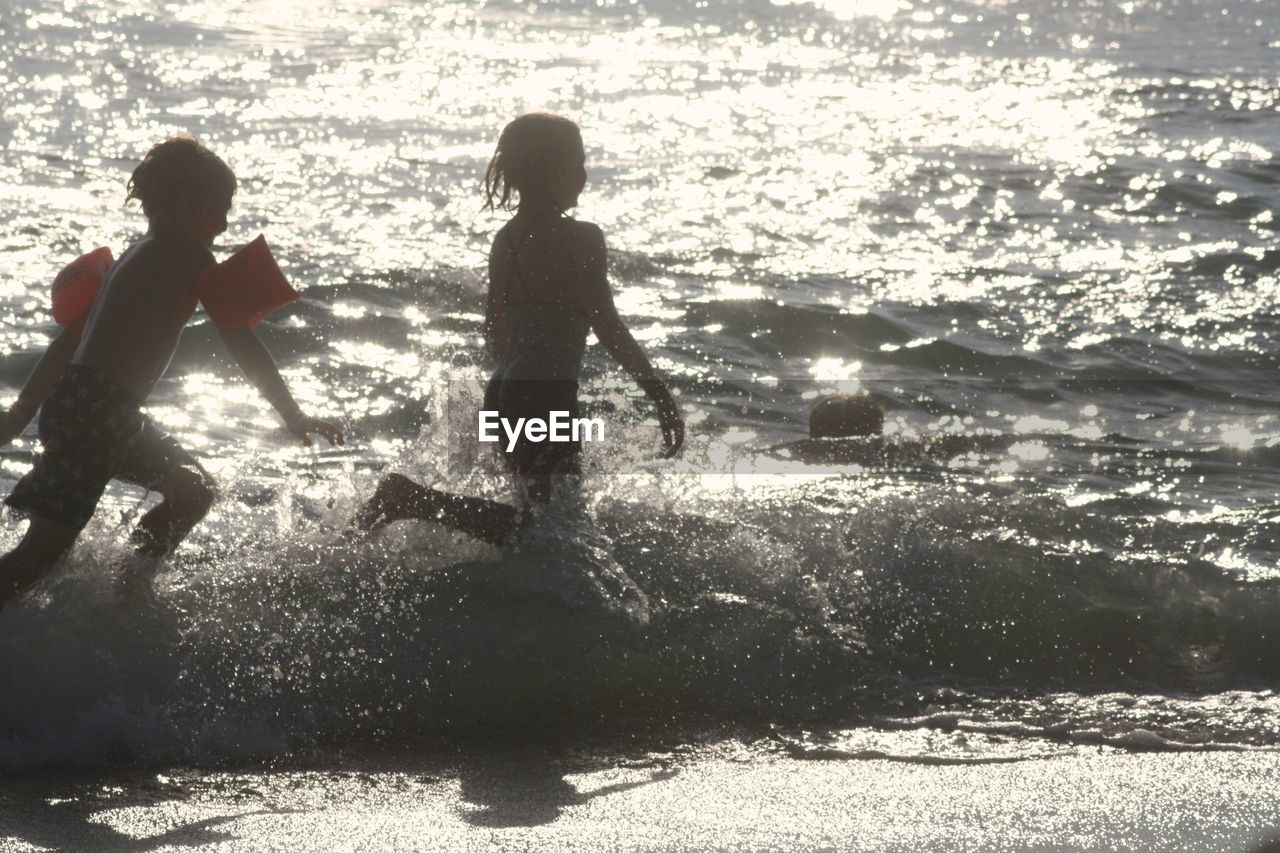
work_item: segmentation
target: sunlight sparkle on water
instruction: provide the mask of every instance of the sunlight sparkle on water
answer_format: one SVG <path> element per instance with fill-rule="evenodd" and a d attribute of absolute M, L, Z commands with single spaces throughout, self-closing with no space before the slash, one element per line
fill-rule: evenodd
<path fill-rule="evenodd" d="M 1247 449 L 1253 447 L 1259 437 L 1255 435 L 1247 428 L 1223 428 L 1220 434 L 1221 440 L 1226 444 L 1239 449 Z"/>

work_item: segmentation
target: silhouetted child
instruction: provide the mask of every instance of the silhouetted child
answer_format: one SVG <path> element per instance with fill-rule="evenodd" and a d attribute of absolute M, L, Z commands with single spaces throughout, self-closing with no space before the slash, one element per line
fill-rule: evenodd
<path fill-rule="evenodd" d="M 140 555 L 158 557 L 169 553 L 207 512 L 215 496 L 214 482 L 195 459 L 140 410 L 166 368 L 197 305 L 197 278 L 216 263 L 209 247 L 225 229 L 237 179 L 225 163 L 191 137 L 171 137 L 154 146 L 130 177 L 127 199 L 140 201 L 150 228 L 108 269 L 80 331 L 75 323 L 62 330 L 43 354 L 14 405 L 0 417 L 0 442 L 18 436 L 40 408 L 39 434 L 43 449 L 30 472 L 19 481 L 5 503 L 31 517 L 28 528 L 17 548 L 0 558 L 0 606 L 39 578 L 66 553 L 91 516 L 112 477 L 161 493 L 163 501 L 145 514 L 130 538 Z M 239 368 L 283 417 L 290 431 L 309 445 L 312 432 L 341 444 L 340 428 L 301 413 L 269 353 L 249 324 L 219 329 Z"/>
<path fill-rule="evenodd" d="M 589 332 L 594 332 L 606 350 L 655 402 L 668 457 L 683 445 L 684 425 L 672 396 L 617 313 L 607 279 L 605 239 L 599 226 L 568 217 L 587 181 L 583 141 L 577 124 L 560 116 L 536 112 L 518 117 L 504 128 L 485 176 L 486 207 L 507 210 L 518 200 L 514 216 L 496 234 L 489 257 L 489 283 L 485 326 L 486 346 L 499 363 L 486 390 L 484 406 L 510 424 L 522 419 L 548 419 L 551 412 L 566 412 L 578 418 L 578 382 Z M 519 524 L 517 507 L 443 493 L 393 473 L 381 482 L 375 494 L 352 522 L 365 530 L 396 520 L 413 518 L 440 521 L 496 545 L 506 542 Z M 577 475 L 580 446 L 577 441 L 535 441 L 524 435 L 504 455 L 523 506 L 548 501 L 555 481 Z"/>

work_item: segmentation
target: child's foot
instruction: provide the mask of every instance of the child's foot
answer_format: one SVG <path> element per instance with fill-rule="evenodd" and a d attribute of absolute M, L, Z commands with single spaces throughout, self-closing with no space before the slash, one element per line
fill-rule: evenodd
<path fill-rule="evenodd" d="M 405 509 L 421 489 L 416 483 L 401 474 L 393 473 L 383 478 L 376 489 L 374 494 L 353 516 L 348 523 L 344 538 L 351 538 L 356 534 L 373 532 L 390 523 L 410 516 L 405 513 Z"/>

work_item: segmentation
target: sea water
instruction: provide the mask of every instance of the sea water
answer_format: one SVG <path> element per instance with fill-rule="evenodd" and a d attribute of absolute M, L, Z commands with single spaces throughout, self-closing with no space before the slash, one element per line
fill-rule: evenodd
<path fill-rule="evenodd" d="M 113 585 L 129 526 L 157 498 L 114 484 L 65 567 L 0 619 L 0 769 L 218 761 L 412 742 L 419 734 L 482 729 L 647 733 L 765 731 L 801 754 L 999 762 L 1082 745 L 1151 750 L 1277 747 L 1279 439 L 1276 338 L 1280 21 L 1263 0 L 680 2 L 30 2 L 0 6 L 0 392 L 11 400 L 52 335 L 47 286 L 64 263 L 100 244 L 119 252 L 143 230 L 140 212 L 122 203 L 129 171 L 159 137 L 190 131 L 227 160 L 241 180 L 219 258 L 263 232 L 303 298 L 259 327 L 305 410 L 345 424 L 347 447 L 302 449 L 232 366 L 213 327 L 199 314 L 147 409 L 217 477 L 219 504 L 157 576 L 155 600 L 120 598 Z M 397 525 L 365 543 L 335 544 L 343 524 L 387 469 L 451 490 L 509 500 L 503 468 L 472 436 L 487 361 L 480 345 L 488 245 L 502 219 L 481 211 L 480 178 L 504 122 L 535 108 L 567 114 L 583 126 L 589 183 L 577 215 L 604 228 L 619 311 L 678 393 L 690 430 L 682 458 L 664 462 L 652 411 L 596 345 L 588 354 L 583 404 L 607 419 L 609 441 L 586 447 L 585 482 L 572 520 L 506 554 L 426 523 Z M 870 392 L 887 406 L 886 436 L 819 459 L 795 447 L 814 399 L 832 392 Z M 0 452 L 0 488 L 27 471 L 39 446 L 33 428 Z M 7 520 L 0 545 L 16 543 L 21 522 Z"/>

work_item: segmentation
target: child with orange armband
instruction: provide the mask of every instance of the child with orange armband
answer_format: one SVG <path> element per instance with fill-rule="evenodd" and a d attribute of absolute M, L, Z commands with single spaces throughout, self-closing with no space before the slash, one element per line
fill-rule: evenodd
<path fill-rule="evenodd" d="M 252 326 L 269 312 L 295 297 L 260 238 L 223 264 L 217 264 L 209 248 L 225 227 L 237 180 L 227 164 L 191 137 L 168 138 L 153 147 L 130 177 L 127 199 L 139 199 L 150 230 L 113 263 L 109 250 L 98 249 L 67 267 L 54 283 L 55 319 L 64 327 L 36 365 L 16 402 L 0 416 L 0 443 L 17 437 L 40 409 L 39 435 L 43 448 L 31 471 L 18 482 L 5 503 L 30 517 L 29 527 L 17 548 L 0 558 L 0 607 L 42 576 L 67 552 L 92 515 L 109 479 L 116 478 L 159 492 L 164 500 L 144 515 L 131 539 L 139 555 L 159 558 L 170 552 L 206 514 L 215 496 L 213 481 L 193 457 L 140 410 L 166 368 L 199 301 L 203 301 L 239 368 L 282 416 L 289 430 L 308 446 L 314 433 L 340 445 L 344 438 L 338 426 L 303 414 Z"/>

